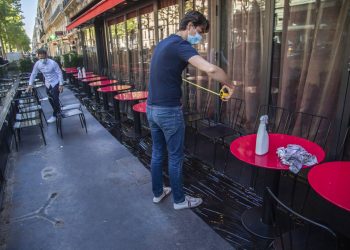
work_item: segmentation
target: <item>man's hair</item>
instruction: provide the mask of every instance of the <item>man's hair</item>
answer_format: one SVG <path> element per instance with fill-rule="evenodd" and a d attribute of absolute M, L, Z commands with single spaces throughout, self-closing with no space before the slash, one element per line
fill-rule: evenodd
<path fill-rule="evenodd" d="M 209 31 L 210 25 L 209 21 L 206 18 L 203 14 L 197 11 L 188 11 L 182 19 L 181 19 L 179 27 L 180 30 L 186 30 L 186 28 L 189 22 L 192 22 L 195 28 L 196 27 L 200 26 L 203 28 L 203 32 L 206 33 Z"/>
<path fill-rule="evenodd" d="M 38 49 L 37 52 L 38 56 L 39 54 L 43 55 L 47 55 L 47 51 L 44 49 Z"/>

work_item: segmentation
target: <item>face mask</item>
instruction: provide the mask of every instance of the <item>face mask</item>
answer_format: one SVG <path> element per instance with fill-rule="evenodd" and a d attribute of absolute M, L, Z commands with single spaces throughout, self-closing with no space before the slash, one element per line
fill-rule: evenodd
<path fill-rule="evenodd" d="M 195 45 L 201 42 L 202 38 L 202 37 L 197 31 L 196 34 L 194 36 L 189 34 L 188 33 L 187 41 L 193 45 Z"/>
<path fill-rule="evenodd" d="M 44 64 L 48 63 L 47 62 L 47 59 L 45 57 L 44 59 L 40 59 L 40 61 Z"/>

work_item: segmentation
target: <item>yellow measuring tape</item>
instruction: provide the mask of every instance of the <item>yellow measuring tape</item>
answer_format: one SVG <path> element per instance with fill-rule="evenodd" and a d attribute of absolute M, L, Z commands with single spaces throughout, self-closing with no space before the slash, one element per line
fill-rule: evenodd
<path fill-rule="evenodd" d="M 206 91 L 215 95 L 219 96 L 222 100 L 228 96 L 230 94 L 223 91 L 225 90 L 220 90 L 220 92 L 218 93 L 206 88 L 194 83 L 183 78 L 182 80 L 185 82 L 197 87 Z"/>

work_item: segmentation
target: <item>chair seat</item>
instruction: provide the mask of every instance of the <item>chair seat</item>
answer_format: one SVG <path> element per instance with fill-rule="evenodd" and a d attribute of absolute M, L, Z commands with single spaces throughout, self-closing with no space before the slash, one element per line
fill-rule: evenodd
<path fill-rule="evenodd" d="M 61 111 L 64 111 L 72 109 L 79 109 L 81 108 L 81 104 L 79 103 L 73 103 L 75 104 L 70 104 L 61 106 Z"/>
<path fill-rule="evenodd" d="M 219 124 L 217 125 L 205 128 L 200 130 L 199 133 L 209 138 L 223 138 L 230 135 L 234 135 L 236 132 L 235 130 L 231 128 L 224 125 Z"/>
<path fill-rule="evenodd" d="M 34 112 L 20 113 L 16 114 L 16 121 L 19 121 L 31 119 L 40 119 L 40 113 L 37 111 L 32 111 Z"/>
<path fill-rule="evenodd" d="M 27 127 L 36 126 L 40 125 L 41 124 L 41 120 L 39 119 L 32 119 L 34 120 L 19 121 L 15 122 L 15 125 L 14 123 L 13 128 L 18 129 Z"/>
<path fill-rule="evenodd" d="M 73 116 L 82 114 L 82 111 L 78 109 L 71 109 L 61 112 L 61 114 L 60 114 L 62 118 L 65 118 Z"/>
<path fill-rule="evenodd" d="M 26 112 L 31 112 L 41 110 L 41 106 L 39 105 L 34 105 L 30 106 L 21 108 L 19 107 L 20 110 L 19 110 L 21 113 Z"/>

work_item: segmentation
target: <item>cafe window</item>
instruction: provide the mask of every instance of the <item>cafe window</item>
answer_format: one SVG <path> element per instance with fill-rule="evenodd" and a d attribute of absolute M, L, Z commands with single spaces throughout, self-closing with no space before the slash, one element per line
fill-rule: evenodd
<path fill-rule="evenodd" d="M 163 0 L 158 2 L 159 9 L 158 12 L 158 28 L 159 40 L 162 40 L 167 37 L 171 34 L 175 34 L 177 32 L 179 24 L 179 8 L 178 1 L 176 0 Z"/>
<path fill-rule="evenodd" d="M 276 1 L 275 6 L 275 16 L 276 16 L 273 39 L 272 81 L 271 85 L 270 98 L 275 105 L 281 106 L 293 112 L 299 111 L 324 116 L 332 120 L 334 120 L 336 114 L 335 110 L 344 108 L 336 106 L 340 93 L 341 80 L 343 65 L 345 58 L 344 48 L 346 47 L 345 38 L 350 23 L 349 16 L 350 6 L 348 0 L 306 1 L 290 0 L 292 1 Z M 302 125 L 296 123 L 293 130 L 298 130 Z M 326 133 L 326 129 L 320 128 L 321 132 Z"/>
<path fill-rule="evenodd" d="M 205 108 L 203 107 L 209 107 L 208 115 L 213 118 L 215 114 L 215 99 L 210 93 L 206 92 L 184 82 L 184 87 L 183 85 L 185 96 L 184 94 L 183 101 L 185 108 L 190 112 L 199 112 Z M 207 74 L 205 72 L 197 70 L 196 68 L 189 64 L 186 73 L 186 79 L 194 83 L 214 91 L 216 90 L 216 85 L 213 81 L 209 81 Z M 210 19 L 209 14 L 209 7 L 208 0 L 185 0 L 185 13 L 194 10 L 198 11 L 205 15 L 207 19 Z M 209 53 L 215 49 L 211 48 L 210 50 L 210 33 L 205 33 L 207 34 L 202 34 L 202 41 L 198 44 L 194 46 L 198 52 L 200 56 L 209 61 L 214 63 L 210 57 Z"/>
<path fill-rule="evenodd" d="M 118 52 L 117 39 L 116 24 L 115 20 L 111 20 L 108 24 L 108 28 L 109 40 L 108 46 L 109 64 L 109 71 L 113 79 L 117 79 L 120 77 L 119 74 L 119 64 L 118 55 L 117 50 Z"/>
<path fill-rule="evenodd" d="M 127 44 L 126 29 L 125 24 L 126 26 L 126 21 L 124 21 L 124 17 L 119 17 L 116 25 L 117 45 L 117 55 L 120 74 L 120 80 L 124 82 L 129 82 L 129 61 Z"/>
<path fill-rule="evenodd" d="M 140 9 L 141 20 L 142 42 L 142 46 L 143 68 L 144 73 L 143 77 L 144 77 L 143 81 L 146 85 L 145 87 L 148 85 L 149 77 L 150 64 L 153 51 L 154 48 L 156 44 L 155 33 L 155 25 L 154 18 L 153 5 Z"/>
<path fill-rule="evenodd" d="M 92 71 L 96 73 L 99 72 L 97 56 L 96 44 L 95 31 L 94 27 L 90 27 L 83 30 L 84 36 L 84 41 L 86 56 L 86 61 L 87 65 L 86 66 L 87 70 Z"/>
<path fill-rule="evenodd" d="M 249 0 L 227 0 L 225 5 L 221 7 L 226 13 L 220 17 L 222 26 L 227 31 L 221 33 L 222 41 L 218 55 L 220 60 L 219 65 L 226 71 L 234 86 L 233 93 L 233 97 L 239 98 L 245 100 L 245 115 L 244 124 L 245 128 L 249 130 L 253 127 L 260 102 L 259 94 L 262 90 L 263 86 L 261 67 L 263 63 L 263 44 L 264 39 L 263 35 L 266 34 L 263 23 L 265 10 L 265 0 L 247 1 Z"/>
<path fill-rule="evenodd" d="M 129 58 L 130 74 L 130 79 L 131 83 L 133 83 L 137 89 L 141 90 L 143 88 L 142 83 L 142 69 L 141 50 L 139 47 L 139 42 L 140 40 L 138 27 L 137 12 L 134 12 L 127 14 L 126 26 L 128 47 Z"/>

